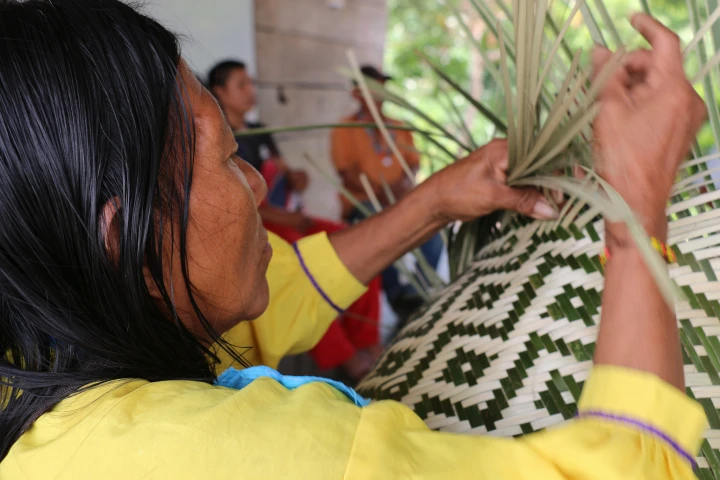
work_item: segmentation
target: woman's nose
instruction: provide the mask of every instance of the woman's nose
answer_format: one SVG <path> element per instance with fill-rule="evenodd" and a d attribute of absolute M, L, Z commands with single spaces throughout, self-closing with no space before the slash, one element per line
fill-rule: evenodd
<path fill-rule="evenodd" d="M 262 175 L 254 168 L 248 164 L 246 175 L 249 184 L 254 195 L 255 199 L 256 206 L 260 206 L 260 205 L 266 197 L 268 192 L 268 187 L 266 182 Z"/>

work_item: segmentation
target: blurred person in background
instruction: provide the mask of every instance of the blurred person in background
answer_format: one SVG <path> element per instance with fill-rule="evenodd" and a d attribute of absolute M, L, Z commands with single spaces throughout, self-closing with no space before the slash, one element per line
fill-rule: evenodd
<path fill-rule="evenodd" d="M 375 210 L 361 181 L 361 174 L 366 175 L 375 195 L 384 208 L 391 204 L 382 182 L 386 182 L 396 199 L 401 199 L 413 188 L 413 184 L 385 140 L 378 128 L 337 128 L 332 131 L 331 142 L 332 161 L 343 182 L 344 187 L 366 206 L 369 211 Z M 383 288 L 392 307 L 398 316 L 402 325 L 424 302 L 413 287 L 403 278 L 395 266 L 389 266 L 382 274 Z M 383 115 L 383 100 L 376 97 L 375 104 L 389 130 L 391 136 L 413 174 L 417 173 L 420 163 L 420 156 L 415 147 L 411 132 L 404 130 L 393 130 L 392 126 L 402 123 Z M 352 115 L 342 119 L 340 123 L 375 123 L 369 106 L 355 81 L 351 94 L 358 103 L 358 110 Z M 440 235 L 435 235 L 419 248 L 432 268 L 437 269 L 444 246 Z M 392 78 L 372 65 L 361 66 L 361 73 L 370 80 L 383 85 Z M 362 220 L 366 217 L 343 196 L 343 216 L 350 224 Z"/>
<path fill-rule="evenodd" d="M 262 174 L 268 186 L 268 193 L 265 201 L 258 208 L 265 227 L 293 245 L 304 237 L 321 232 L 331 233 L 344 229 L 346 225 L 319 218 L 311 218 L 302 212 L 300 194 L 308 187 L 308 177 L 305 171 L 290 168 L 285 161 L 272 135 L 266 133 L 245 136 L 237 135 L 238 132 L 264 128 L 262 123 L 247 122 L 246 116 L 256 105 L 256 93 L 253 81 L 248 72 L 244 61 L 228 60 L 217 64 L 209 72 L 207 78 L 208 87 L 218 101 L 229 124 L 235 133 L 239 156 Z M 353 383 L 358 380 L 368 372 L 381 352 L 379 330 L 381 280 L 378 276 L 370 284 L 367 292 L 340 315 L 317 346 L 309 352 L 315 364 L 325 372 L 340 367 Z"/>
<path fill-rule="evenodd" d="M 303 170 L 290 168 L 283 158 L 272 136 L 266 133 L 248 136 L 236 135 L 240 156 L 248 163 L 273 182 L 268 183 L 268 203 L 261 208 L 263 220 L 304 233 L 311 227 L 312 220 L 300 211 L 299 195 L 307 189 L 309 181 L 307 173 Z M 233 131 L 237 133 L 245 131 L 265 128 L 265 124 L 247 121 L 247 116 L 256 105 L 256 93 L 254 83 L 248 72 L 244 61 L 228 60 L 217 64 L 208 72 L 207 79 L 208 87 L 220 104 Z"/>

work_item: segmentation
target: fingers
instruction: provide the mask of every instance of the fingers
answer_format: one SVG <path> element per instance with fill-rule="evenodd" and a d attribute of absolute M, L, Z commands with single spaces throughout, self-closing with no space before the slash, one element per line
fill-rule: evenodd
<path fill-rule="evenodd" d="M 628 53 L 623 60 L 623 64 L 630 74 L 639 74 L 644 73 L 651 69 L 653 60 L 652 55 L 652 51 L 647 49 L 641 49 Z"/>
<path fill-rule="evenodd" d="M 673 69 L 682 69 L 683 59 L 679 38 L 676 34 L 654 18 L 645 14 L 642 13 L 634 15 L 631 21 L 633 26 L 651 45 L 655 54 L 654 59 L 654 67 L 662 69 L 670 68 Z"/>
<path fill-rule="evenodd" d="M 624 59 L 623 66 L 614 73 L 603 88 L 599 96 L 600 100 L 620 99 L 636 101 L 641 98 L 647 97 L 648 90 L 661 86 L 667 78 L 668 73 L 675 74 L 679 72 L 684 76 L 683 65 L 683 57 L 678 36 L 662 24 L 647 14 L 637 14 L 632 19 L 633 27 L 652 45 L 652 50 L 640 50 L 629 53 Z M 593 73 L 596 77 L 613 55 L 609 50 L 598 47 L 593 52 Z"/>
<path fill-rule="evenodd" d="M 525 188 L 519 189 L 503 186 L 500 189 L 496 198 L 498 203 L 497 209 L 513 210 L 525 215 L 536 219 L 545 220 L 557 219 L 558 213 L 553 209 L 542 194 L 538 190 L 530 188 Z"/>
<path fill-rule="evenodd" d="M 591 58 L 592 66 L 592 70 L 591 79 L 594 80 L 599 74 L 605 66 L 612 56 L 612 52 L 608 49 L 600 46 L 597 46 L 593 49 Z"/>
<path fill-rule="evenodd" d="M 619 99 L 624 100 L 640 98 L 646 93 L 649 72 L 653 65 L 653 58 L 651 50 L 637 50 L 626 55 L 623 59 L 623 65 L 614 72 L 603 87 L 599 95 L 600 100 Z M 601 47 L 597 47 L 593 52 L 593 68 L 594 76 L 598 75 L 601 70 L 606 67 L 607 63 L 612 56 L 612 52 Z"/>
<path fill-rule="evenodd" d="M 651 87 L 656 87 L 662 84 L 671 85 L 679 89 L 683 83 L 691 98 L 687 99 L 692 121 L 698 126 L 692 131 L 696 132 L 705 119 L 705 105 L 689 83 L 683 68 L 683 57 L 679 37 L 672 31 L 655 19 L 645 14 L 637 14 L 632 19 L 633 27 L 646 38 L 653 48 L 652 52 L 643 51 L 633 52 L 632 62 L 628 65 L 636 71 L 642 71 L 649 72 L 648 80 Z M 676 92 L 675 97 L 680 100 L 685 97 Z"/>
<path fill-rule="evenodd" d="M 503 173 L 505 173 L 509 166 L 509 159 L 507 149 L 503 153 L 492 157 L 490 160 L 494 168 Z"/>
<path fill-rule="evenodd" d="M 508 143 L 506 139 L 493 139 L 487 144 L 477 150 L 461 161 L 469 160 L 470 161 L 486 161 L 491 165 L 492 169 L 502 173 L 504 175 L 509 165 L 508 150 Z"/>
<path fill-rule="evenodd" d="M 652 69 L 653 61 L 652 52 L 649 50 L 640 50 L 629 53 L 624 59 L 624 67 L 628 73 L 626 88 L 628 89 L 630 97 L 637 102 L 637 101 L 648 97 L 653 85 L 659 86 L 656 80 L 662 81 L 662 79 L 650 74 Z"/>
<path fill-rule="evenodd" d="M 563 203 L 565 196 L 564 192 L 560 190 L 549 190 L 549 194 L 556 205 Z M 565 176 L 566 172 L 565 169 L 559 169 L 552 172 L 552 176 L 560 177 Z"/>
<path fill-rule="evenodd" d="M 573 168 L 572 166 L 573 176 L 578 179 L 583 180 L 587 177 L 587 172 L 583 167 L 579 166 L 574 166 Z"/>
<path fill-rule="evenodd" d="M 626 87 L 628 83 L 628 73 L 626 69 L 622 68 L 618 68 L 610 76 L 600 90 L 598 97 L 599 101 L 615 99 L 620 99 L 624 100 L 627 96 Z M 606 68 L 609 61 L 613 55 L 611 51 L 603 47 L 597 46 L 592 53 L 592 75 L 593 79 L 597 79 L 598 75 Z"/>
<path fill-rule="evenodd" d="M 707 108 L 705 103 L 698 93 L 692 89 L 692 105 L 691 112 L 693 125 L 692 126 L 692 131 L 696 134 L 700 129 L 707 119 Z"/>

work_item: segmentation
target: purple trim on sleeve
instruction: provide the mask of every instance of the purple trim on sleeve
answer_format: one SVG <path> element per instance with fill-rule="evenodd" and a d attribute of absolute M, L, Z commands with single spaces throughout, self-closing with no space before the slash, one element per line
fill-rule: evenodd
<path fill-rule="evenodd" d="M 578 418 L 594 417 L 626 424 L 634 426 L 663 440 L 668 444 L 681 456 L 691 463 L 695 469 L 697 466 L 694 457 L 685 450 L 675 441 L 669 436 L 655 427 L 635 419 L 627 417 L 612 414 L 601 411 L 591 411 L 578 412 Z"/>
<path fill-rule="evenodd" d="M 293 247 L 297 257 L 304 272 L 313 285 L 317 291 L 327 303 L 341 315 L 344 313 L 344 310 L 334 303 L 328 296 L 321 288 L 307 267 L 297 244 L 298 243 L 294 243 Z"/>

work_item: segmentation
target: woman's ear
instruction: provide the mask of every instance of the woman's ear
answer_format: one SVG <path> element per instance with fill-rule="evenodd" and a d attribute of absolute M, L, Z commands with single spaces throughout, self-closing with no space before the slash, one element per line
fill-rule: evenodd
<path fill-rule="evenodd" d="M 119 197 L 113 197 L 104 204 L 101 214 L 101 230 L 104 241 L 104 247 L 110 261 L 119 268 L 120 256 L 121 218 L 121 207 Z M 152 274 L 145 260 L 142 271 L 146 286 L 150 297 L 164 305 L 163 298 Z M 169 293 L 173 297 L 172 288 L 172 282 L 170 282 Z"/>
<path fill-rule="evenodd" d="M 110 260 L 115 266 L 119 266 L 120 256 L 120 247 L 121 223 L 119 215 L 121 215 L 121 205 L 118 197 L 112 197 L 103 207 L 101 217 L 101 227 L 104 240 L 104 247 Z M 162 296 L 146 263 L 143 266 L 143 274 L 148 291 L 151 297 L 157 300 L 161 300 Z"/>
<path fill-rule="evenodd" d="M 120 211 L 120 207 L 119 198 L 113 197 L 105 203 L 102 210 L 101 217 L 101 230 L 104 241 L 104 246 L 107 254 L 111 262 L 116 265 L 119 263 L 120 255 L 120 221 L 118 216 Z"/>

